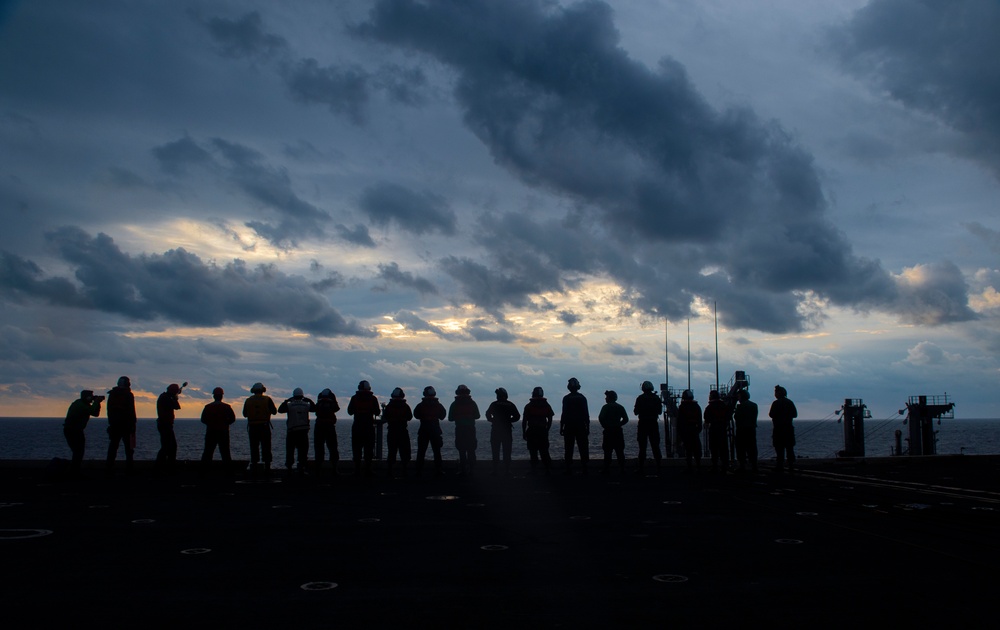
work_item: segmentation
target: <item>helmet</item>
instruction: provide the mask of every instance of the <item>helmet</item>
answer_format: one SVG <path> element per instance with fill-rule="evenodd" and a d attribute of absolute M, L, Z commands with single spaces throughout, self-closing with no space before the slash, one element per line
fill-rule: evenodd
<path fill-rule="evenodd" d="M 328 398 L 335 397 L 333 393 L 329 388 L 325 388 L 322 392 L 319 393 L 318 398 Z"/>
<path fill-rule="evenodd" d="M 212 392 L 213 398 L 220 400 L 224 397 L 224 392 L 223 388 L 219 387 L 215 387 Z"/>
<path fill-rule="evenodd" d="M 359 382 L 358 387 L 358 391 L 371 391 L 371 387 L 370 383 L 366 380 L 363 380 Z"/>
<path fill-rule="evenodd" d="M 544 397 L 544 393 L 543 388 L 539 386 L 540 387 L 535 387 L 532 391 L 532 395 L 531 393 L 532 398 L 542 398 Z"/>
<path fill-rule="evenodd" d="M 687 389 L 683 391 L 682 396 L 681 395 L 682 400 L 686 400 L 690 401 L 694 399 L 694 397 L 693 392 L 689 389 Z"/>
<path fill-rule="evenodd" d="M 430 386 L 426 386 L 423 391 L 423 396 L 427 398 L 431 398 L 436 397 L 436 391 L 434 387 Z"/>
<path fill-rule="evenodd" d="M 567 388 L 571 391 L 577 391 L 581 388 L 580 383 L 577 378 L 573 377 L 568 380 Z"/>
<path fill-rule="evenodd" d="M 711 390 L 709 396 L 709 400 L 718 400 L 720 399 L 720 395 L 718 391 L 719 390 Z"/>
<path fill-rule="evenodd" d="M 497 389 L 496 388 L 495 392 L 497 399 L 502 401 L 508 399 L 508 393 L 505 388 L 501 387 Z"/>
<path fill-rule="evenodd" d="M 460 384 L 457 388 L 455 392 L 456 395 L 470 395 L 471 391 L 468 386 L 464 384 Z"/>
<path fill-rule="evenodd" d="M 128 376 L 121 376 L 117 382 L 117 386 L 123 388 L 130 388 L 130 380 Z"/>
<path fill-rule="evenodd" d="M 250 389 L 251 393 L 263 393 L 266 391 L 266 387 L 260 382 L 257 382 L 252 385 Z"/>
<path fill-rule="evenodd" d="M 608 390 L 604 392 L 606 399 L 613 401 L 617 401 L 618 397 L 617 393 L 613 390 Z"/>
<path fill-rule="evenodd" d="M 303 389 L 298 387 L 293 390 L 293 397 L 296 398 L 302 398 L 304 395 Z"/>
<path fill-rule="evenodd" d="M 166 390 L 168 394 L 175 395 L 180 394 L 181 388 L 177 383 L 173 383 L 168 386 Z"/>
<path fill-rule="evenodd" d="M 405 395 L 404 391 L 400 388 L 396 386 L 391 393 L 391 398 L 396 399 L 404 399 Z"/>
<path fill-rule="evenodd" d="M 641 384 L 641 390 L 644 392 L 652 392 L 654 391 L 654 387 L 652 383 L 649 380 L 645 381 Z"/>

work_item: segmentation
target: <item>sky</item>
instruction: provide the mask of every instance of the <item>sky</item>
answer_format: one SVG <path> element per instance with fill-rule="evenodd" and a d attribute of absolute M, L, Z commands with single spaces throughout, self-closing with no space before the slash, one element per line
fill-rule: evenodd
<path fill-rule="evenodd" d="M 848 398 L 862 398 L 877 419 L 894 417 L 910 396 L 949 394 L 959 418 L 1000 417 L 1000 59 L 1000 4 L 993 0 L 663 0 L 557 2 L 529 0 L 224 1 L 38 0 L 0 4 L 0 416 L 60 416 L 82 388 L 104 391 L 128 374 L 143 417 L 153 416 L 155 398 L 169 383 L 188 381 L 179 416 L 196 417 L 217 385 L 238 403 L 257 380 L 279 401 L 301 386 L 310 396 L 329 386 L 344 403 L 364 378 L 381 399 L 400 386 L 413 404 L 430 384 L 446 402 L 463 382 L 484 408 L 502 385 L 520 405 L 538 385 L 556 402 L 576 376 L 595 416 L 608 388 L 630 403 L 645 380 L 691 389 L 703 403 L 717 376 L 724 387 L 737 369 L 749 374 L 751 397 L 767 405 L 776 383 L 785 386 L 803 418 L 827 418 Z"/>

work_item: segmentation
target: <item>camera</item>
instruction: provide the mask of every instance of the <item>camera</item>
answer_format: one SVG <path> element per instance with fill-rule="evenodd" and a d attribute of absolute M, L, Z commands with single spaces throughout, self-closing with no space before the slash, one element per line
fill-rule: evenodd
<path fill-rule="evenodd" d="M 95 402 L 103 402 L 107 396 L 103 395 L 96 395 L 92 397 Z"/>

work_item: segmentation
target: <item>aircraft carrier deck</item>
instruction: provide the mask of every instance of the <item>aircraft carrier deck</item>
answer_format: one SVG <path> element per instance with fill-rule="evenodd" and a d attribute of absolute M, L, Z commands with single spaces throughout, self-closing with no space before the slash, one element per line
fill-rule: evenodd
<path fill-rule="evenodd" d="M 528 462 L 515 462 L 512 477 L 490 476 L 491 462 L 479 461 L 475 475 L 389 479 L 381 468 L 374 478 L 355 478 L 342 461 L 340 476 L 256 480 L 215 470 L 203 477 L 197 462 L 182 462 L 171 476 L 153 477 L 149 462 L 140 462 L 135 475 L 106 478 L 102 462 L 85 462 L 85 479 L 69 481 L 55 475 L 49 462 L 0 462 L 0 603 L 17 627 L 75 623 L 111 628 L 184 623 L 194 625 L 328 627 L 346 623 L 380 627 L 613 627 L 624 624 L 684 622 L 706 627 L 762 622 L 771 627 L 828 627 L 853 623 L 914 623 L 920 628 L 949 622 L 971 627 L 995 623 L 1000 557 L 1000 456 L 941 456 L 843 460 L 799 460 L 796 474 L 775 474 L 764 465 L 758 475 L 687 473 L 682 461 L 666 460 L 660 475 L 622 474 L 602 475 L 592 459 L 590 474 L 564 475 L 557 461 L 550 476 L 530 474 Z"/>

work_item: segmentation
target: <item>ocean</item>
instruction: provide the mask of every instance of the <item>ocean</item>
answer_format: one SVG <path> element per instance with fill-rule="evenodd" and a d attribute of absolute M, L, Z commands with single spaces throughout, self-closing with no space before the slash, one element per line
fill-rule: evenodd
<path fill-rule="evenodd" d="M 9 418 L 0 418 L 0 460 L 49 460 L 56 457 L 70 459 L 70 452 L 62 432 L 63 418 Z M 1000 419 L 946 419 L 935 425 L 938 441 L 937 454 L 1000 454 Z M 834 420 L 796 420 L 796 456 L 811 458 L 833 458 L 843 447 L 843 426 Z M 892 456 L 895 429 L 901 430 L 905 439 L 908 430 L 903 421 L 883 422 L 869 420 L 866 424 L 866 455 L 871 456 Z M 175 425 L 179 460 L 199 460 L 204 448 L 204 426 L 197 419 L 177 419 Z M 107 422 L 104 418 L 91 419 L 86 431 L 87 445 L 85 455 L 86 460 L 104 460 L 108 449 Z M 136 454 L 137 460 L 154 460 L 160 444 L 154 419 L 140 419 L 138 424 Z M 249 446 L 245 421 L 240 420 L 233 427 L 231 433 L 231 450 L 234 459 L 249 460 Z M 285 455 L 285 424 L 283 419 L 273 421 L 272 451 L 276 467 L 283 464 Z M 757 433 L 759 456 L 762 461 L 772 459 L 775 453 L 770 441 L 770 421 L 760 421 Z M 351 459 L 350 419 L 338 421 L 339 452 L 342 460 Z M 454 432 L 452 423 L 442 422 L 444 442 L 442 454 L 445 461 L 457 461 L 458 455 L 454 445 Z M 478 460 L 491 460 L 488 422 L 478 421 Z M 624 426 L 626 459 L 637 457 L 636 422 Z M 602 459 L 601 426 L 593 420 L 590 435 L 590 455 L 592 459 Z M 550 453 L 555 461 L 564 457 L 563 443 L 555 422 L 550 437 Z M 511 457 L 520 461 L 529 458 L 517 424 Z M 414 459 L 416 446 L 416 421 L 409 428 Z M 312 459 L 312 431 L 310 431 L 310 459 Z M 124 451 L 119 449 L 118 459 L 124 459 Z"/>

